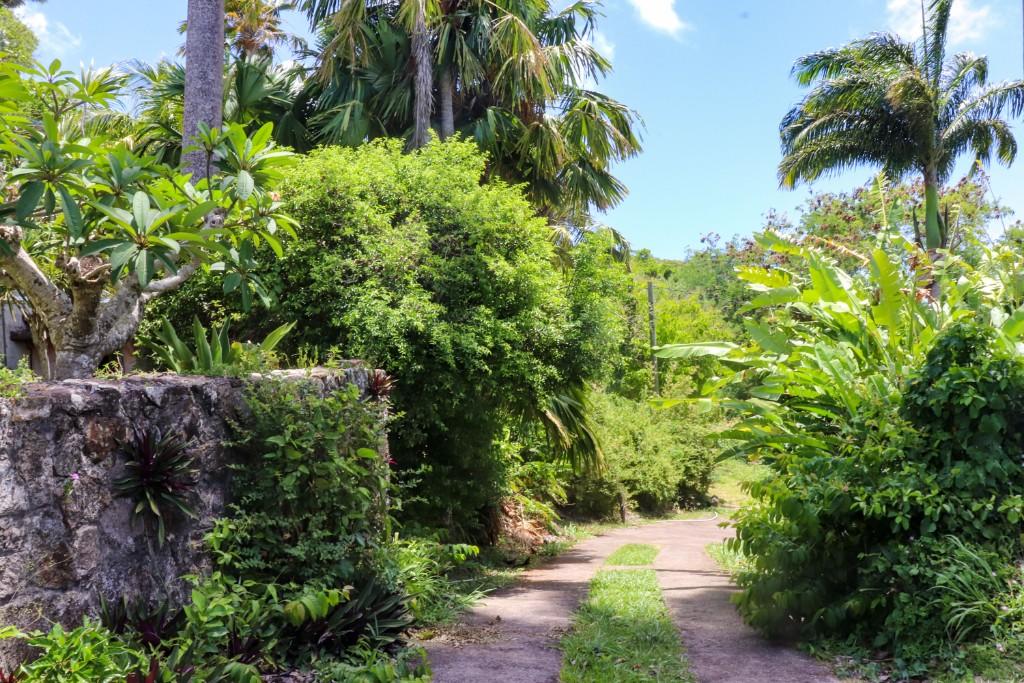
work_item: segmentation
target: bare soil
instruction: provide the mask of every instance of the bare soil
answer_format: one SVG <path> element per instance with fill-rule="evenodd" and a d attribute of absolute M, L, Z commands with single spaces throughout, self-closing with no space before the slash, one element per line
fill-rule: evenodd
<path fill-rule="evenodd" d="M 571 628 L 573 614 L 585 597 L 589 582 L 609 554 L 628 542 L 656 545 L 660 550 L 654 564 L 668 608 L 682 636 L 692 672 L 699 683 L 837 683 L 825 665 L 785 645 L 768 642 L 742 622 L 729 598 L 736 589 L 704 550 L 707 544 L 728 538 L 731 532 L 719 526 L 720 520 L 691 521 L 670 521 L 620 529 L 585 541 L 553 561 L 527 572 L 518 583 L 494 593 L 467 613 L 461 625 L 447 635 L 422 643 L 428 652 L 436 683 L 557 683 L 562 659 L 558 644 L 562 635 Z"/>

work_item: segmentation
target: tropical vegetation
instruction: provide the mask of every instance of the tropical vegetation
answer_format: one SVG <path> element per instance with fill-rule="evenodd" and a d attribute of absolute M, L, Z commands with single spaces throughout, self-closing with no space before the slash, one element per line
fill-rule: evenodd
<path fill-rule="evenodd" d="M 880 166 L 891 178 L 917 173 L 924 182 L 924 245 L 932 251 L 949 245 L 949 219 L 940 212 L 939 199 L 944 184 L 950 180 L 961 155 L 969 153 L 976 163 L 988 162 L 994 156 L 1005 165 L 1014 162 L 1018 145 L 1003 112 L 1018 116 L 1024 111 L 1024 81 L 990 84 L 988 58 L 967 53 L 947 54 L 953 0 L 930 0 L 920 41 L 911 44 L 892 34 L 876 34 L 839 48 L 806 55 L 792 70 L 800 85 L 816 87 L 784 118 L 781 130 L 785 157 L 778 172 L 783 185 L 792 186 L 802 180 L 812 181 L 823 174 L 865 163 Z"/>
<path fill-rule="evenodd" d="M 251 681 L 296 672 L 325 681 L 429 681 L 429 664 L 408 636 L 444 624 L 523 564 L 567 544 L 569 524 L 673 515 L 692 508 L 727 517 L 736 537 L 709 550 L 735 578 L 739 613 L 758 630 L 851 665 L 853 674 L 888 679 L 1024 678 L 1024 543 L 1024 229 L 994 197 L 983 167 L 1016 160 L 1013 119 L 1024 113 L 1024 81 L 991 82 L 987 57 L 951 53 L 954 0 L 926 0 L 919 41 L 881 33 L 800 58 L 792 74 L 808 92 L 781 121 L 779 180 L 787 188 L 862 166 L 877 174 L 860 188 L 812 195 L 795 217 L 769 211 L 760 232 L 724 240 L 712 231 L 677 261 L 635 249 L 598 215 L 627 196 L 614 165 L 641 153 L 641 116 L 600 90 L 611 63 L 593 46 L 602 6 L 593 0 L 440 0 L 189 0 L 184 59 L 79 72 L 31 60 L 37 41 L 5 2 L 0 20 L 0 302 L 25 319 L 36 353 L 0 371 L 0 402 L 17 404 L 33 381 L 156 372 L 216 376 L 245 388 L 246 404 L 231 412 L 232 497 L 203 539 L 211 568 L 165 596 L 102 595 L 84 620 L 29 633 L 0 626 L 0 639 L 19 639 L 34 655 L 0 681 Z M 600 571 L 562 644 L 566 680 L 691 680 L 653 568 L 658 548 L 630 543 Z M 192 517 L 202 461 L 173 429 L 135 429 L 118 444 L 124 471 L 112 488 L 155 553 Z M 366 385 L 327 393 L 279 368 L 347 370 L 362 362 Z M 310 45 L 287 33 L 286 12 L 301 12 L 316 36 Z M 743 493 L 721 479 L 743 475 Z"/>

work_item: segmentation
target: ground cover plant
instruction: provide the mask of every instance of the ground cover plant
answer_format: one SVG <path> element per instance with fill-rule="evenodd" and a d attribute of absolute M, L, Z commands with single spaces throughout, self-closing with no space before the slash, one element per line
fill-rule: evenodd
<path fill-rule="evenodd" d="M 659 551 L 657 547 L 644 544 L 627 544 L 620 547 L 607 558 L 605 562 L 607 565 L 618 566 L 642 566 L 649 565 L 653 562 Z"/>
<path fill-rule="evenodd" d="M 596 683 L 659 681 L 685 682 L 694 680 L 687 669 L 679 636 L 670 618 L 654 571 L 647 569 L 600 570 L 592 581 L 587 599 L 578 613 L 572 631 L 561 640 L 564 656 L 561 681 Z"/>

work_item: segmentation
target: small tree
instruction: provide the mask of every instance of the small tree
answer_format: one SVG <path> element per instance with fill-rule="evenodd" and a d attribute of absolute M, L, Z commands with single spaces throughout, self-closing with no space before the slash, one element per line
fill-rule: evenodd
<path fill-rule="evenodd" d="M 0 66 L 0 187 L 11 201 L 0 205 L 0 290 L 6 290 L 28 310 L 33 340 L 47 363 L 45 374 L 56 379 L 89 377 L 104 359 L 132 339 L 150 300 L 177 288 L 203 268 L 221 273 L 225 292 L 238 292 L 247 308 L 255 295 L 268 302 L 269 296 L 253 271 L 253 252 L 264 243 L 281 253 L 280 232 L 293 233 L 292 221 L 278 212 L 278 204 L 265 189 L 291 154 L 274 148 L 269 123 L 250 137 L 238 126 L 201 131 L 201 146 L 210 178 L 192 185 L 191 178 L 131 149 L 130 138 L 118 140 L 96 131 L 117 131 L 118 114 L 111 110 L 125 79 L 109 70 L 75 77 L 57 62 L 24 72 L 9 64 Z M 55 357 L 50 367 L 48 353 L 51 348 Z"/>

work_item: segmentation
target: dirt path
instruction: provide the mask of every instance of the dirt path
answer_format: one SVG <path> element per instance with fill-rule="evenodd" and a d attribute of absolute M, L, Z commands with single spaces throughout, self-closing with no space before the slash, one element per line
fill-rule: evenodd
<path fill-rule="evenodd" d="M 794 650 L 768 643 L 742 623 L 728 597 L 733 590 L 726 576 L 704 552 L 706 544 L 727 538 L 729 532 L 719 527 L 717 521 L 669 521 L 632 528 L 619 529 L 581 543 L 556 560 L 527 572 L 515 585 L 492 594 L 464 617 L 459 643 L 447 639 L 425 643 L 437 683 L 557 683 L 562 654 L 557 648 L 561 635 L 570 628 L 573 614 L 586 595 L 588 583 L 608 555 L 624 543 L 645 543 L 659 546 L 660 552 L 654 563 L 667 605 L 683 637 L 692 670 L 700 683 L 835 683 L 835 679 L 824 666 Z"/>

